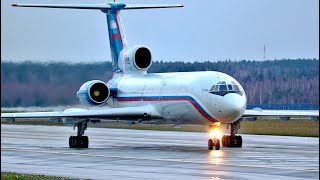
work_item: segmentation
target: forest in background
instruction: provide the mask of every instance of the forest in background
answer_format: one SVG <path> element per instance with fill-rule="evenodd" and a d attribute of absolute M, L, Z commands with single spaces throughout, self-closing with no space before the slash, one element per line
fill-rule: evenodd
<path fill-rule="evenodd" d="M 280 60 L 256 61 L 243 60 L 241 61 L 230 61 L 230 60 L 214 62 L 171 62 L 155 61 L 148 72 L 178 72 L 201 71 L 218 71 L 226 73 L 232 76 L 239 81 L 244 88 L 246 92 L 248 100 L 248 104 L 264 104 L 268 103 L 279 104 L 304 103 L 319 104 L 319 60 L 315 59 L 284 59 Z M 106 82 L 112 77 L 111 66 L 111 62 L 105 62 L 82 64 L 84 63 L 72 64 L 59 62 L 43 63 L 28 61 L 17 63 L 2 60 L 1 65 L 1 107 L 51 106 L 80 104 L 75 96 L 79 88 L 84 82 L 95 79 L 99 79 Z"/>

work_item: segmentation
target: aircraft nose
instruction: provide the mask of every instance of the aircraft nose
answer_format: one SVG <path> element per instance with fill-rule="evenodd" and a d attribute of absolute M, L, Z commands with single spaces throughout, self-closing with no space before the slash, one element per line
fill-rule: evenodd
<path fill-rule="evenodd" d="M 233 122 L 241 117 L 245 110 L 246 106 L 246 98 L 243 96 L 245 95 L 241 96 L 238 94 L 228 94 L 224 96 L 222 101 L 220 105 L 221 105 L 217 114 L 220 121 L 227 122 Z"/>

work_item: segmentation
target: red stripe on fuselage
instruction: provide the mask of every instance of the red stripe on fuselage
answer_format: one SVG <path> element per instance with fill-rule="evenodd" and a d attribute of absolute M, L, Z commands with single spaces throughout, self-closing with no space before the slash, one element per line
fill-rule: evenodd
<path fill-rule="evenodd" d="M 197 104 L 196 104 L 191 100 L 187 98 L 145 98 L 147 99 L 141 98 L 130 98 L 126 99 L 116 99 L 120 102 L 130 102 L 145 101 L 149 101 L 147 102 L 154 101 L 186 101 L 190 102 L 197 111 L 204 117 L 208 120 L 212 122 L 216 122 L 218 121 L 214 119 L 205 114 L 198 106 Z"/>

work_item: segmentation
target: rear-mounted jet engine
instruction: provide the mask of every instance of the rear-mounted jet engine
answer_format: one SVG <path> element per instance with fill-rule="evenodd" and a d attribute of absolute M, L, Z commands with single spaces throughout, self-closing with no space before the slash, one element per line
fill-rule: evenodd
<path fill-rule="evenodd" d="M 107 85 L 103 82 L 99 80 L 93 80 L 85 83 L 81 86 L 77 93 L 77 96 L 81 103 L 88 106 L 95 106 L 103 104 L 107 101 L 110 95 L 110 90 Z"/>

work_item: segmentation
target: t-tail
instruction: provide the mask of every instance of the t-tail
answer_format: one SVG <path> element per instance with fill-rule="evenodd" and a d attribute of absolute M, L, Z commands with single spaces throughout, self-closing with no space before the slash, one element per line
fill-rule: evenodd
<path fill-rule="evenodd" d="M 151 53 L 149 49 L 144 46 L 140 46 L 128 47 L 121 23 L 120 17 L 119 15 L 121 10 L 145 9 L 156 8 L 168 8 L 183 7 L 183 5 L 177 4 L 149 4 L 151 5 L 143 4 L 126 4 L 122 2 L 111 2 L 104 4 L 12 4 L 12 6 L 17 7 L 31 7 L 54 8 L 79 9 L 83 9 L 100 10 L 106 14 L 107 20 L 110 47 L 112 59 L 112 69 L 114 74 L 124 74 L 125 71 L 129 73 L 136 71 L 146 72 L 144 70 L 150 67 L 151 63 Z M 137 68 L 129 67 L 130 64 L 135 66 Z M 128 67 L 125 65 L 128 64 Z"/>

